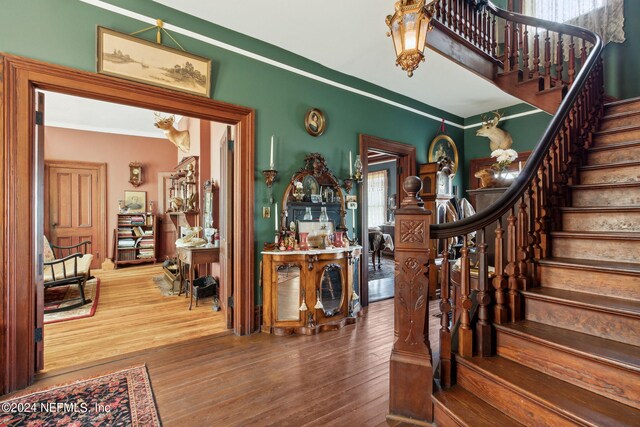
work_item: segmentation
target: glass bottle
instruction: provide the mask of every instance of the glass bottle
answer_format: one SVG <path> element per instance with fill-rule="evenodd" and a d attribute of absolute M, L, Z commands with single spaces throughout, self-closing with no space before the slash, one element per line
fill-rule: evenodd
<path fill-rule="evenodd" d="M 310 207 L 306 207 L 305 214 L 303 218 L 305 220 L 311 220 L 313 219 L 311 209 Z"/>
<path fill-rule="evenodd" d="M 322 222 L 327 222 L 329 219 L 327 214 L 326 207 L 321 207 L 321 213 L 319 219 Z"/>

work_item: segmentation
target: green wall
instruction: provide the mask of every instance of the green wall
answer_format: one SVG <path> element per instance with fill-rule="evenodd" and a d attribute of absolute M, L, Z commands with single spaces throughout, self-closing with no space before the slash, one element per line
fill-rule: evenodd
<path fill-rule="evenodd" d="M 256 260 L 260 261 L 259 250 L 264 242 L 273 240 L 274 220 L 261 218 L 262 206 L 268 205 L 268 193 L 260 170 L 268 168 L 270 135 L 276 134 L 276 167 L 280 173 L 273 189 L 276 198 L 280 198 L 290 177 L 302 166 L 304 155 L 310 152 L 321 152 L 336 175 L 342 178 L 347 177 L 349 152 L 358 153 L 358 134 L 362 133 L 411 144 L 417 147 L 418 163 L 426 162 L 427 146 L 438 130 L 438 122 L 420 115 L 310 79 L 179 34 L 174 34 L 181 45 L 189 52 L 213 59 L 213 99 L 255 108 L 256 112 L 256 149 L 255 242 Z M 129 33 L 145 28 L 148 24 L 75 0 L 6 0 L 0 18 L 0 51 L 89 71 L 95 71 L 97 25 Z M 146 0 L 109 0 L 111 4 L 164 21 L 358 89 L 363 90 L 461 125 L 463 120 L 458 117 L 333 70 L 278 48 Z M 303 128 L 303 114 L 312 106 L 324 110 L 328 123 L 327 130 L 321 137 L 313 138 Z M 463 130 L 448 125 L 448 133 L 457 141 L 462 141 Z M 398 69 L 398 79 L 407 77 Z M 146 33 L 147 37 L 155 36 L 152 30 Z M 256 261 L 256 282 L 259 275 Z"/>
<path fill-rule="evenodd" d="M 506 120 L 500 122 L 499 127 L 510 133 L 513 140 L 513 144 L 512 148 L 518 152 L 533 150 L 539 141 L 543 133 L 550 121 L 552 116 L 544 112 L 538 112 L 533 114 Z M 476 158 L 490 157 L 489 139 L 485 137 L 476 136 L 476 132 L 480 126 L 474 126 L 464 130 L 464 150 L 466 154 L 464 162 L 464 176 L 460 178 L 463 180 L 465 189 L 469 189 L 469 178 L 468 173 L 470 160 Z M 499 110 L 507 116 L 534 110 L 536 109 L 525 103 Z M 482 121 L 480 115 L 465 118 L 465 127 L 477 124 Z"/>
<path fill-rule="evenodd" d="M 626 41 L 623 43 L 608 43 L 604 51 L 605 93 L 616 98 L 623 99 L 635 97 L 640 97 L 640 80 L 638 76 L 640 68 L 640 25 L 637 20 L 640 18 L 640 1 L 636 0 L 626 0 L 624 3 L 624 13 L 625 17 L 624 28 Z"/>

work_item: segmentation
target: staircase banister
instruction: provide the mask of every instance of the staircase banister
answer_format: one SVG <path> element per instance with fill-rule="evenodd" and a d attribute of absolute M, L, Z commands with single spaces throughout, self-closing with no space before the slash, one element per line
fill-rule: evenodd
<path fill-rule="evenodd" d="M 485 7 L 495 14 L 497 16 L 510 21 L 534 27 L 542 28 L 566 35 L 570 35 L 584 39 L 595 45 L 599 37 L 596 33 L 574 25 L 556 22 L 529 16 L 505 10 L 498 7 L 490 1 L 486 1 Z"/>
<path fill-rule="evenodd" d="M 587 81 L 589 74 L 597 65 L 603 49 L 602 39 L 596 34 L 587 30 L 580 30 L 588 34 L 593 41 L 593 46 L 585 63 L 578 73 L 576 78 L 562 101 L 558 110 L 547 127 L 540 141 L 530 156 L 523 169 L 511 186 L 502 195 L 498 200 L 488 208 L 471 216 L 455 222 L 440 224 L 434 224 L 430 226 L 431 239 L 440 239 L 464 235 L 481 229 L 495 222 L 505 214 L 521 197 L 536 174 L 555 138 Z M 517 20 L 525 16 L 502 11 L 509 16 L 513 14 Z M 565 24 L 555 24 L 560 25 L 562 34 L 570 34 L 563 29 Z M 567 25 L 567 27 L 578 28 L 571 26 Z"/>

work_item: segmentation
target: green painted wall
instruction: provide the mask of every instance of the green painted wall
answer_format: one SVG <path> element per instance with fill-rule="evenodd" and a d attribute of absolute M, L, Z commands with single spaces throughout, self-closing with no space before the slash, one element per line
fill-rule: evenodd
<path fill-rule="evenodd" d="M 426 162 L 427 145 L 438 131 L 439 122 L 266 64 L 181 35 L 174 35 L 187 51 L 213 59 L 213 99 L 255 108 L 256 112 L 256 168 L 254 178 L 256 183 L 255 242 L 256 260 L 260 260 L 259 249 L 265 241 L 273 241 L 274 220 L 261 218 L 261 207 L 268 204 L 268 193 L 260 171 L 268 167 L 270 135 L 276 134 L 276 167 L 281 174 L 273 189 L 276 197 L 281 197 L 289 177 L 301 167 L 305 153 L 320 152 L 326 157 L 329 166 L 338 177 L 347 177 L 349 151 L 358 154 L 358 134 L 362 133 L 411 144 L 417 147 L 418 163 Z M 97 25 L 129 33 L 145 28 L 147 24 L 74 0 L 5 0 L 0 18 L 0 51 L 37 59 L 89 71 L 95 71 Z M 355 78 L 337 72 L 278 48 L 146 0 L 110 0 L 109 3 L 173 24 L 316 74 L 461 124 L 462 119 Z M 328 122 L 327 130 L 320 138 L 312 138 L 303 128 L 303 115 L 311 106 L 325 111 Z M 464 131 L 448 125 L 449 134 L 457 141 L 462 141 Z M 398 69 L 398 79 L 407 77 Z M 153 32 L 148 32 L 147 37 L 153 37 Z M 464 158 L 463 149 L 459 155 Z"/>
<path fill-rule="evenodd" d="M 539 141 L 543 133 L 550 121 L 552 116 L 544 112 L 540 112 L 521 117 L 505 120 L 500 122 L 499 127 L 510 133 L 513 140 L 513 149 L 519 152 L 533 150 Z M 464 150 L 466 154 L 464 162 L 464 176 L 460 178 L 463 180 L 465 189 L 469 188 L 469 178 L 468 173 L 470 160 L 476 158 L 490 157 L 489 139 L 475 134 L 479 127 L 478 125 L 464 130 Z M 533 110 L 535 109 L 526 103 L 499 110 L 506 116 L 512 115 Z M 465 118 L 465 127 L 477 124 L 481 122 L 481 115 L 478 115 Z"/>
<path fill-rule="evenodd" d="M 638 77 L 638 70 L 640 70 L 640 24 L 637 23 L 640 16 L 640 1 L 636 0 L 628 0 L 624 2 L 624 13 L 625 17 L 624 28 L 626 41 L 622 44 L 616 43 L 610 43 L 605 47 L 604 54 L 605 78 L 605 93 L 616 98 L 623 99 L 635 97 L 640 97 L 640 80 Z"/>

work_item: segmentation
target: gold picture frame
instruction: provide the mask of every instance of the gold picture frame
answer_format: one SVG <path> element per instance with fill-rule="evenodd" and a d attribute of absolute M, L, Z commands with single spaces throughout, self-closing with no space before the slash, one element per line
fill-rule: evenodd
<path fill-rule="evenodd" d="M 146 191 L 124 191 L 125 198 L 124 202 L 126 210 L 126 213 L 146 213 Z"/>
<path fill-rule="evenodd" d="M 437 162 L 444 154 L 453 161 L 453 175 L 457 171 L 459 162 L 458 157 L 458 151 L 455 143 L 452 138 L 447 135 L 441 134 L 432 139 L 428 149 L 428 162 Z"/>
<path fill-rule="evenodd" d="M 138 38 L 106 28 L 98 26 L 97 43 L 97 69 L 99 73 L 203 96 L 209 97 L 211 89 L 211 59 L 209 59 Z"/>
<path fill-rule="evenodd" d="M 316 108 L 312 108 L 306 113 L 304 121 L 306 131 L 311 135 L 315 137 L 319 136 L 323 134 L 326 128 L 326 120 L 324 115 L 322 111 Z"/>

